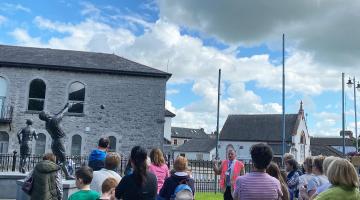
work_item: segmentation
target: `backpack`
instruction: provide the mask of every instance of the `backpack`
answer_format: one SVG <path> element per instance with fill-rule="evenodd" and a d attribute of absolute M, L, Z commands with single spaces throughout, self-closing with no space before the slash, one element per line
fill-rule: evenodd
<path fill-rule="evenodd" d="M 194 198 L 192 190 L 188 184 L 186 179 L 180 181 L 177 187 L 175 188 L 174 193 L 171 197 L 170 200 L 193 200 Z"/>

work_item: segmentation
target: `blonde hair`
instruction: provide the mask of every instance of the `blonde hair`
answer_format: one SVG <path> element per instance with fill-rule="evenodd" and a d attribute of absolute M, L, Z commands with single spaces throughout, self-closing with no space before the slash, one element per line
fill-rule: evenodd
<path fill-rule="evenodd" d="M 336 160 L 340 159 L 342 158 L 331 156 L 327 157 L 326 157 L 323 162 L 323 170 L 325 175 L 328 176 L 327 172 L 331 163 Z"/>
<path fill-rule="evenodd" d="M 289 153 L 285 153 L 283 157 L 285 158 L 283 158 L 284 160 L 284 161 L 292 159 L 295 159 L 293 154 Z"/>
<path fill-rule="evenodd" d="M 346 187 L 355 188 L 359 187 L 359 178 L 355 168 L 354 167 L 348 160 L 342 159 L 337 159 L 332 162 L 331 163 L 328 169 L 328 178 L 331 184 L 337 186 L 342 186 Z"/>
<path fill-rule="evenodd" d="M 104 164 L 105 168 L 109 170 L 114 170 L 120 165 L 121 159 L 119 154 L 115 152 L 111 152 L 107 153 Z"/>
<path fill-rule="evenodd" d="M 157 166 L 162 166 L 165 162 L 165 161 L 162 151 L 158 148 L 154 148 L 156 149 L 152 149 L 152 151 L 150 153 L 150 158 L 152 163 Z"/>
<path fill-rule="evenodd" d="M 174 162 L 174 167 L 175 171 L 180 172 L 185 172 L 187 169 L 188 162 L 187 158 L 182 156 L 178 156 Z"/>

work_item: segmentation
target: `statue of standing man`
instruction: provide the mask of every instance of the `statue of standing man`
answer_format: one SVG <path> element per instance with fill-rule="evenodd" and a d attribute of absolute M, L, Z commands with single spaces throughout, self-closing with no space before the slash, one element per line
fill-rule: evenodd
<path fill-rule="evenodd" d="M 35 130 L 32 126 L 33 123 L 32 120 L 28 119 L 26 121 L 27 126 L 21 129 L 17 134 L 18 139 L 20 146 L 20 164 L 19 171 L 23 173 L 25 173 L 25 169 L 26 163 L 27 158 L 31 155 L 32 147 L 31 149 L 32 145 L 31 143 L 33 139 L 33 138 L 37 139 L 37 134 Z"/>
<path fill-rule="evenodd" d="M 60 123 L 65 113 L 70 109 L 72 105 L 68 103 L 67 103 L 63 109 L 57 114 L 52 116 L 50 116 L 50 114 L 43 111 L 39 114 L 39 118 L 43 121 L 45 121 L 45 124 L 47 132 L 48 132 L 52 139 L 51 148 L 53 153 L 56 157 L 57 162 L 63 170 L 65 177 L 67 180 L 74 179 L 69 173 L 66 167 L 67 166 L 66 155 L 64 144 L 64 138 L 66 135 L 62 129 L 60 125 Z"/>

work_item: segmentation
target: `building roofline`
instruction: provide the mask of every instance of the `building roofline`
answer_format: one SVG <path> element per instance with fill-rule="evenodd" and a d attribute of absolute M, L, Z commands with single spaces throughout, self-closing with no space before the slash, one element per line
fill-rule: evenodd
<path fill-rule="evenodd" d="M 117 70 L 104 69 L 90 68 L 76 67 L 68 66 L 50 65 L 36 64 L 22 63 L 2 62 L 0 60 L 0 67 L 18 67 L 38 69 L 40 69 L 38 68 L 51 70 L 68 71 L 78 72 L 95 73 L 102 73 L 109 74 L 124 75 L 135 76 L 154 77 L 165 78 L 168 80 L 172 75 L 173 74 L 163 72 L 163 74 L 147 72 L 137 72 L 133 71 Z"/>

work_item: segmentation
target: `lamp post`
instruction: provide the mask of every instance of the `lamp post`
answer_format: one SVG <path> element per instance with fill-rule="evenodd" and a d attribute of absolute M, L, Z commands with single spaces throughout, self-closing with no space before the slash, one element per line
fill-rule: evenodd
<path fill-rule="evenodd" d="M 358 144 L 358 140 L 357 125 L 357 113 L 356 96 L 356 89 L 360 91 L 360 83 L 358 82 L 356 86 L 356 80 L 354 76 L 352 81 L 350 77 L 347 83 L 347 84 L 349 88 L 353 87 L 354 99 L 354 105 L 355 121 L 355 129 L 356 145 L 356 152 L 358 153 L 359 148 Z"/>

